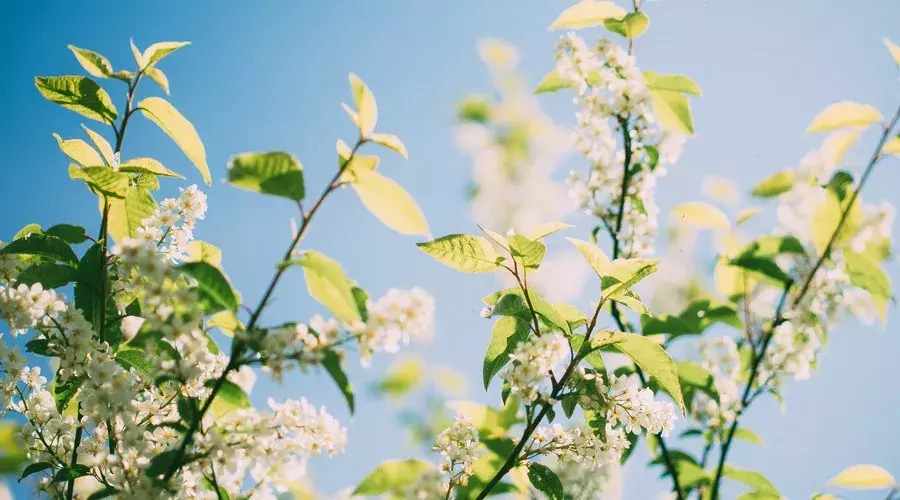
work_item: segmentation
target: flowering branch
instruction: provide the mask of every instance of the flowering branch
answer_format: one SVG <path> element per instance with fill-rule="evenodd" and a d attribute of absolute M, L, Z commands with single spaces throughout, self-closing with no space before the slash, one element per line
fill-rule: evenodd
<path fill-rule="evenodd" d="M 729 429 L 725 440 L 722 444 L 717 467 L 712 484 L 711 494 L 710 498 L 716 499 L 719 491 L 720 484 L 728 454 L 737 428 L 739 419 L 749 405 L 760 392 L 751 393 L 760 365 L 763 360 L 776 328 L 785 320 L 783 310 L 793 282 L 787 281 L 773 320 L 765 334 L 759 351 L 754 359 L 748 379 L 741 398 L 741 405 L 738 409 Z M 884 130 L 872 156 L 869 161 L 861 177 L 858 187 L 853 190 L 835 228 L 824 249 L 791 302 L 790 309 L 797 307 L 805 296 L 817 272 L 829 257 L 834 246 L 860 193 L 864 187 L 875 166 L 883 157 L 883 148 L 900 118 L 900 108 L 898 108 Z"/>
<path fill-rule="evenodd" d="M 193 418 L 187 432 L 183 437 L 169 469 L 163 478 L 168 482 L 182 466 L 182 461 L 189 447 L 192 443 L 194 434 L 198 431 L 203 418 L 209 410 L 216 397 L 221 390 L 230 373 L 240 367 L 242 355 L 245 347 L 242 341 L 236 337 L 232 346 L 230 359 L 220 376 L 216 379 L 209 395 L 198 413 Z M 352 149 L 348 157 L 340 163 L 338 170 L 309 211 L 303 213 L 302 221 L 297 233 L 288 248 L 281 262 L 289 261 L 294 252 L 307 234 L 311 221 L 328 196 L 340 186 L 339 181 L 346 168 L 354 158 L 358 149 L 366 140 L 360 137 Z M 279 265 L 273 277 L 250 318 L 246 330 L 251 331 L 255 328 L 260 317 L 285 271 L 287 266 Z"/>

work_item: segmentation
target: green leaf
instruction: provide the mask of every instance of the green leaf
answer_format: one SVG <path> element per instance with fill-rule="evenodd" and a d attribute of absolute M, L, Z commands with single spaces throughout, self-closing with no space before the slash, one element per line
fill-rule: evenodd
<path fill-rule="evenodd" d="M 549 500 L 560 500 L 564 499 L 563 486 L 557 475 L 549 468 L 537 462 L 532 462 L 528 464 L 528 477 L 532 485 L 537 490 L 545 494 Z"/>
<path fill-rule="evenodd" d="M 322 364 L 326 370 L 335 382 L 343 395 L 348 405 L 351 415 L 355 410 L 355 395 L 354 390 L 342 368 L 340 357 L 333 351 L 327 351 L 323 357 Z"/>
<path fill-rule="evenodd" d="M 855 252 L 846 249 L 843 254 L 846 263 L 846 267 L 852 284 L 869 292 L 874 296 L 886 298 L 891 298 L 892 294 L 890 281 L 887 275 L 878 263 L 863 254 Z"/>
<path fill-rule="evenodd" d="M 122 199 L 129 193 L 130 187 L 130 178 L 126 173 L 116 171 L 109 167 L 104 166 L 79 167 L 73 163 L 69 167 L 69 175 L 72 180 L 81 180 L 87 184 L 93 191 L 110 197 Z"/>
<path fill-rule="evenodd" d="M 554 21 L 550 26 L 548 30 L 565 29 L 577 29 L 600 25 L 607 19 L 612 18 L 621 18 L 628 14 L 626 10 L 611 1 L 583 0 L 564 10 Z"/>
<path fill-rule="evenodd" d="M 49 462 L 36 462 L 28 465 L 23 471 L 19 479 L 19 483 L 23 479 L 33 474 L 49 469 L 53 469 L 53 464 Z"/>
<path fill-rule="evenodd" d="M 650 90 L 654 112 L 659 123 L 666 129 L 672 132 L 693 136 L 694 132 L 689 100 L 683 93 L 669 90 L 654 90 Z"/>
<path fill-rule="evenodd" d="M 357 123 L 362 137 L 367 138 L 373 132 L 377 122 L 378 116 L 378 108 L 373 94 L 363 81 L 357 75 L 350 73 L 349 80 L 357 112 Z"/>
<path fill-rule="evenodd" d="M 175 464 L 176 457 L 179 455 L 178 450 L 174 449 L 169 449 L 154 456 L 150 461 L 144 471 L 147 476 L 152 477 L 158 477 L 168 472 Z"/>
<path fill-rule="evenodd" d="M 754 255 L 742 255 L 730 261 L 730 265 L 751 271 L 754 275 L 768 279 L 778 285 L 783 285 L 791 281 L 790 276 L 779 267 L 774 258 Z"/>
<path fill-rule="evenodd" d="M 470 273 L 480 273 L 494 271 L 501 268 L 496 263 L 498 256 L 492 245 L 485 238 L 478 236 L 458 234 L 451 234 L 431 241 L 416 244 L 420 250 L 441 262 L 459 271 Z"/>
<path fill-rule="evenodd" d="M 60 468 L 54 475 L 54 482 L 67 482 L 90 474 L 90 469 L 88 466 L 81 464 L 75 464 L 73 465 Z"/>
<path fill-rule="evenodd" d="M 396 182 L 373 171 L 357 170 L 352 185 L 364 206 L 388 227 L 402 234 L 411 234 L 428 235 L 428 225 L 422 212 L 415 200 Z"/>
<path fill-rule="evenodd" d="M 33 223 L 24 226 L 14 235 L 13 240 L 17 240 L 34 233 L 43 233 L 42 227 L 39 224 Z"/>
<path fill-rule="evenodd" d="M 743 483 L 760 492 L 769 494 L 778 495 L 778 492 L 774 485 L 764 476 L 758 472 L 741 469 L 726 465 L 723 471 L 723 476 Z"/>
<path fill-rule="evenodd" d="M 85 380 L 83 376 L 69 378 L 63 384 L 54 384 L 53 390 L 56 407 L 59 413 L 64 413 Z"/>
<path fill-rule="evenodd" d="M 211 186 L 211 175 L 207 164 L 205 148 L 194 127 L 174 106 L 164 99 L 157 97 L 149 97 L 139 102 L 138 107 L 146 118 L 158 125 L 180 148 L 197 168 L 206 184 Z"/>
<path fill-rule="evenodd" d="M 74 252 L 66 241 L 58 237 L 42 233 L 30 233 L 23 237 L 12 241 L 0 250 L 0 255 L 36 255 L 44 258 L 66 263 L 73 264 L 77 263 L 78 259 Z"/>
<path fill-rule="evenodd" d="M 45 233 L 49 235 L 58 237 L 71 244 L 78 244 L 88 240 L 85 229 L 83 227 L 69 224 L 57 224 L 47 229 Z"/>
<path fill-rule="evenodd" d="M 236 295 L 227 279 L 218 268 L 207 262 L 189 262 L 178 266 L 181 271 L 197 281 L 198 298 L 205 313 L 210 314 L 225 310 L 235 312 L 239 305 Z"/>
<path fill-rule="evenodd" d="M 722 323 L 740 329 L 743 325 L 735 307 L 729 303 L 717 302 L 706 299 L 697 299 L 690 302 L 679 315 L 665 315 L 651 316 L 644 314 L 641 318 L 642 331 L 644 335 L 667 334 L 673 337 L 690 334 L 701 334 L 709 327 L 716 323 Z"/>
<path fill-rule="evenodd" d="M 400 489 L 412 483 L 419 475 L 433 466 L 421 460 L 409 459 L 405 460 L 390 460 L 382 462 L 378 467 L 363 479 L 351 495 L 370 496 L 376 496 Z"/>
<path fill-rule="evenodd" d="M 108 198 L 109 208 L 109 219 L 108 228 L 110 233 L 115 240 L 121 242 L 124 238 L 137 236 L 137 229 L 143 226 L 142 221 L 153 214 L 157 205 L 148 189 L 140 187 L 134 187 L 129 190 L 124 199 Z"/>
<path fill-rule="evenodd" d="M 849 466 L 828 482 L 828 485 L 842 488 L 863 490 L 876 489 L 888 489 L 896 486 L 896 481 L 892 475 L 884 469 L 876 465 L 864 464 Z"/>
<path fill-rule="evenodd" d="M 713 375 L 696 363 L 684 361 L 680 361 L 676 363 L 680 383 L 683 391 L 687 392 L 700 391 L 704 393 L 718 403 L 719 395 Z M 688 397 L 689 402 L 692 398 Z"/>
<path fill-rule="evenodd" d="M 392 364 L 385 377 L 374 385 L 374 389 L 377 394 L 398 397 L 404 396 L 420 385 L 423 380 L 424 370 L 422 362 L 415 358 L 410 357 L 401 359 Z"/>
<path fill-rule="evenodd" d="M 154 373 L 155 364 L 153 358 L 145 351 L 141 349 L 125 348 L 119 350 L 116 354 L 116 361 L 127 370 L 133 368 L 145 376 L 150 376 Z"/>
<path fill-rule="evenodd" d="M 627 38 L 632 39 L 639 37 L 645 32 L 649 25 L 649 18 L 642 12 L 630 12 L 621 19 L 611 18 L 604 20 L 604 26 L 610 31 Z"/>
<path fill-rule="evenodd" d="M 199 240 L 193 240 L 187 244 L 187 257 L 182 260 L 185 262 L 207 262 L 216 267 L 221 268 L 222 260 L 222 253 L 220 249 L 207 242 Z"/>
<path fill-rule="evenodd" d="M 582 254 L 595 272 L 601 279 L 609 275 L 612 268 L 612 264 L 609 258 L 602 249 L 592 243 L 572 238 L 565 238 L 575 246 L 578 251 Z"/>
<path fill-rule="evenodd" d="M 141 68 L 142 69 L 152 66 L 165 57 L 178 50 L 186 46 L 190 45 L 190 42 L 159 42 L 151 45 L 143 52 L 142 57 L 144 64 Z"/>
<path fill-rule="evenodd" d="M 823 132 L 846 127 L 856 127 L 867 126 L 873 123 L 882 121 L 883 117 L 877 109 L 872 106 L 848 101 L 840 101 L 829 106 L 815 117 L 807 128 L 807 133 L 814 133 Z"/>
<path fill-rule="evenodd" d="M 495 323 L 492 330 L 490 343 L 486 351 L 483 363 L 483 381 L 486 391 L 491 381 L 510 360 L 509 356 L 520 342 L 524 341 L 529 336 L 531 329 L 528 319 L 512 316 L 502 316 Z"/>
<path fill-rule="evenodd" d="M 246 409 L 252 406 L 248 396 L 241 387 L 230 381 L 226 380 L 222 382 L 221 387 L 217 395 L 210 408 L 214 416 L 218 418 L 237 409 Z M 208 380 L 205 385 L 211 387 L 217 382 L 214 380 Z"/>
<path fill-rule="evenodd" d="M 555 70 L 548 73 L 539 83 L 533 92 L 536 94 L 555 92 L 569 86 L 568 82 L 564 80 L 562 76 Z"/>
<path fill-rule="evenodd" d="M 546 252 L 546 246 L 541 243 L 519 235 L 509 235 L 507 239 L 512 257 L 516 259 L 523 267 L 531 269 L 537 269 L 540 265 Z"/>
<path fill-rule="evenodd" d="M 845 208 L 838 196 L 833 190 L 828 189 L 819 208 L 813 217 L 813 230 L 812 239 L 814 247 L 819 253 L 823 252 L 837 229 Z M 852 208 L 835 241 L 837 243 L 847 240 L 856 230 L 855 226 L 858 219 L 859 204 L 857 201 Z"/>
<path fill-rule="evenodd" d="M 361 319 L 352 290 L 352 286 L 339 263 L 319 252 L 308 250 L 298 259 L 293 262 L 303 267 L 308 290 L 311 296 L 331 311 L 337 318 L 346 323 L 351 323 Z"/>
<path fill-rule="evenodd" d="M 76 269 L 70 265 L 46 262 L 33 264 L 22 271 L 16 278 L 17 283 L 22 284 L 31 285 L 35 283 L 41 283 L 44 289 L 50 289 L 59 288 L 76 280 Z"/>
<path fill-rule="evenodd" d="M 764 441 L 760 438 L 757 434 L 750 430 L 745 428 L 738 428 L 734 434 L 734 438 L 738 439 L 752 443 L 762 446 Z"/>
<path fill-rule="evenodd" d="M 86 142 L 80 139 L 63 140 L 59 134 L 55 133 L 53 135 L 63 153 L 70 158 L 83 166 L 100 166 L 105 163 L 99 153 L 91 146 Z"/>
<path fill-rule="evenodd" d="M 245 153 L 231 157 L 228 168 L 228 181 L 234 186 L 251 191 L 287 198 L 296 201 L 301 201 L 305 194 L 303 173 L 301 164 L 293 155 L 283 152 L 266 152 L 264 153 Z"/>
<path fill-rule="evenodd" d="M 792 189 L 795 182 L 795 173 L 791 170 L 785 170 L 769 176 L 765 179 L 754 188 L 752 192 L 753 197 L 768 198 L 775 197 Z"/>
<path fill-rule="evenodd" d="M 160 70 L 156 67 L 152 67 L 144 70 L 144 74 L 159 85 L 164 91 L 168 96 L 170 93 L 170 88 L 167 76 Z"/>
<path fill-rule="evenodd" d="M 79 63 L 87 72 L 93 76 L 101 78 L 110 78 L 114 73 L 113 67 L 107 58 L 96 52 L 86 49 L 82 49 L 70 44 L 67 46 L 73 53 Z"/>
<path fill-rule="evenodd" d="M 77 76 L 60 76 L 58 77 L 35 77 L 35 83 L 36 87 L 43 97 L 64 107 L 91 119 L 111 124 L 117 119 L 117 111 L 109 95 L 95 82 L 87 77 Z"/>
<path fill-rule="evenodd" d="M 168 169 L 158 161 L 152 158 L 133 158 L 121 164 L 119 170 L 121 172 L 145 174 L 150 174 L 158 176 L 173 177 L 180 179 L 185 179 L 185 177 L 173 171 Z"/>
<path fill-rule="evenodd" d="M 718 208 L 708 203 L 702 202 L 687 202 L 673 208 L 673 212 L 674 216 L 692 226 L 705 229 L 728 229 L 730 226 L 727 216 Z"/>
<path fill-rule="evenodd" d="M 517 287 L 498 291 L 482 299 L 488 305 L 494 305 L 493 314 L 507 316 L 514 316 L 531 320 L 531 313 L 527 306 L 522 289 Z M 545 301 L 535 290 L 529 290 L 529 297 L 534 310 L 545 323 L 552 328 L 560 330 L 567 334 L 571 334 L 571 328 L 565 316 L 558 311 L 552 303 Z"/>
<path fill-rule="evenodd" d="M 624 302 L 628 303 L 629 293 L 631 288 L 646 277 L 657 271 L 659 261 L 655 259 L 617 259 L 611 263 L 610 270 L 610 276 L 604 280 L 601 302 L 605 302 L 609 300 Z"/>
<path fill-rule="evenodd" d="M 699 96 L 703 94 L 695 81 L 689 77 L 678 74 L 659 74 L 653 71 L 645 70 L 643 74 L 647 88 L 655 90 L 672 91 Z"/>
<path fill-rule="evenodd" d="M 684 412 L 685 406 L 682 394 L 677 367 L 672 359 L 663 348 L 646 337 L 629 333 L 615 332 L 605 343 L 610 344 L 616 349 L 630 357 L 641 369 L 651 377 L 673 398 L 680 409 Z"/>
<path fill-rule="evenodd" d="M 402 141 L 394 134 L 376 133 L 369 134 L 368 140 L 374 143 L 378 144 L 396 152 L 401 155 L 404 159 L 408 159 L 408 153 L 406 148 Z"/>
<path fill-rule="evenodd" d="M 606 367 L 601 354 L 598 350 L 593 350 L 586 355 L 582 359 L 587 362 L 599 373 L 606 374 Z M 569 338 L 571 348 L 576 354 L 580 353 L 581 348 L 584 342 L 585 336 L 581 334 L 572 334 Z"/>

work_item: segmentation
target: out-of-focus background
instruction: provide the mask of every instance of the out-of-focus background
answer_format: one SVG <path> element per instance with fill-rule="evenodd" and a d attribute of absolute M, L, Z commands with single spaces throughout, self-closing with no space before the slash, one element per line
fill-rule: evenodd
<path fill-rule="evenodd" d="M 131 67 L 130 37 L 142 47 L 163 40 L 190 40 L 193 44 L 160 64 L 171 82 L 171 101 L 194 123 L 204 141 L 213 175 L 207 218 L 198 225 L 197 237 L 223 248 L 225 269 L 245 297 L 259 297 L 290 238 L 289 219 L 297 215 L 291 203 L 231 188 L 221 182 L 229 155 L 243 151 L 288 150 L 300 157 L 312 193 L 334 173 L 336 138 L 353 139 L 354 130 L 339 104 L 351 100 L 346 74 L 356 71 L 374 91 L 380 110 L 379 129 L 399 135 L 410 149 L 409 162 L 385 152 L 381 168 L 416 196 L 435 235 L 476 231 L 466 197 L 472 158 L 456 145 L 455 103 L 470 92 L 492 92 L 491 80 L 475 48 L 483 37 L 503 39 L 519 48 L 519 68 L 531 87 L 553 66 L 553 47 L 559 35 L 546 28 L 569 1 L 460 0 L 453 2 L 123 2 L 99 1 L 84 5 L 4 1 L 0 7 L 0 43 L 4 48 L 0 81 L 2 163 L 0 167 L 0 239 L 8 240 L 25 224 L 77 223 L 96 230 L 98 218 L 93 196 L 67 178 L 67 162 L 50 134 L 80 135 L 80 117 L 43 100 L 34 88 L 33 76 L 83 73 L 65 44 L 93 49 L 109 57 L 117 69 Z M 873 104 L 888 115 L 900 100 L 897 69 L 881 41 L 886 36 L 900 42 L 900 4 L 896 0 L 822 1 L 647 0 L 643 8 L 652 20 L 648 33 L 637 41 L 638 64 L 644 69 L 690 75 L 705 93 L 693 102 L 696 136 L 687 142 L 684 156 L 657 187 L 662 213 L 677 203 L 702 198 L 702 178 L 713 176 L 733 178 L 744 194 L 763 177 L 795 162 L 818 141 L 803 134 L 810 119 L 829 102 L 846 99 Z M 787 497 L 802 498 L 820 489 L 831 476 L 851 463 L 876 463 L 900 475 L 900 396 L 897 391 L 900 324 L 893 316 L 884 328 L 847 323 L 833 332 L 819 370 L 811 380 L 788 385 L 783 415 L 776 401 L 765 399 L 746 416 L 746 425 L 765 439 L 763 448 L 740 443 L 732 453 L 734 465 L 763 471 Z M 481 362 L 491 325 L 479 317 L 480 298 L 498 287 L 494 278 L 458 274 L 417 251 L 414 238 L 398 236 L 379 224 L 348 191 L 328 201 L 305 244 L 340 260 L 348 274 L 378 295 L 392 287 L 424 286 L 437 300 L 437 338 L 416 350 L 427 360 L 469 374 L 465 397 L 484 402 L 496 402 L 496 393 L 485 394 L 480 383 Z M 293 374 L 280 386 L 261 374 L 252 398 L 261 405 L 267 397 L 305 397 L 332 410 L 349 426 L 347 454 L 313 461 L 311 471 L 317 490 L 328 494 L 354 484 L 383 459 L 423 454 L 409 443 L 393 404 L 368 395 L 367 383 L 393 361 L 381 354 L 370 369 L 349 368 L 361 395 L 355 416 L 348 416 L 339 392 L 321 375 Z M 138 119 L 129 128 L 125 149 L 129 156 L 152 155 L 201 184 L 185 156 L 153 125 Z M 299 272 L 284 280 L 266 317 L 272 321 L 305 319 L 322 308 L 308 297 Z M 643 444 L 624 470 L 624 498 L 654 498 L 669 485 L 645 467 L 647 451 Z M 879 167 L 865 195 L 868 200 L 899 200 L 900 161 L 890 158 Z M 545 111 L 562 127 L 574 122 L 569 96 L 553 95 L 539 99 Z M 874 138 L 869 136 L 850 153 L 848 165 L 859 169 L 870 153 Z M 570 216 L 572 236 L 586 238 L 591 225 L 580 216 Z M 552 175 L 558 181 L 583 164 L 573 154 Z M 573 302 L 585 306 L 597 289 L 589 279 Z M 119 82 L 104 82 L 118 104 L 125 90 Z M 900 282 L 900 266 L 888 264 L 893 282 Z M 581 289 L 577 269 L 572 268 L 572 287 Z M 163 193 L 175 191 L 176 183 L 163 181 Z M 13 493 L 24 498 L 29 490 L 16 484 Z M 712 254 L 702 239 L 697 256 Z"/>

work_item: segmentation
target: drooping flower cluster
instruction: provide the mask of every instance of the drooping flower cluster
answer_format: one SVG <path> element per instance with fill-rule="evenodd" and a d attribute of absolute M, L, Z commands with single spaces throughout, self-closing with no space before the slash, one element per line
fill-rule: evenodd
<path fill-rule="evenodd" d="M 477 458 L 477 449 L 480 442 L 477 430 L 469 419 L 465 417 L 457 416 L 453 424 L 438 435 L 435 441 L 434 450 L 441 454 L 440 470 L 449 473 L 451 482 L 455 484 L 466 485 L 470 476 L 474 473 L 473 468 L 474 463 Z"/>
<path fill-rule="evenodd" d="M 533 434 L 529 447 L 529 453 L 535 455 L 554 455 L 563 463 L 574 463 L 590 469 L 595 469 L 619 462 L 623 452 L 631 446 L 624 431 L 607 423 L 603 437 L 599 436 L 589 427 L 582 425 L 567 429 L 559 424 L 538 427 Z"/>
<path fill-rule="evenodd" d="M 665 175 L 666 166 L 678 162 L 685 137 L 661 131 L 652 112 L 651 98 L 642 74 L 635 63 L 635 59 L 619 46 L 607 40 L 601 40 L 595 50 L 590 49 L 585 41 L 571 32 L 558 43 L 556 72 L 565 83 L 574 89 L 576 107 L 578 105 L 575 147 L 591 162 L 591 170 L 585 178 L 573 171 L 569 179 L 570 195 L 579 207 L 587 213 L 602 219 L 612 227 L 620 217 L 622 222 L 619 238 L 623 244 L 624 256 L 641 257 L 652 254 L 657 231 L 659 210 L 655 203 L 654 192 L 657 178 Z M 621 146 L 616 137 L 622 137 Z"/>
<path fill-rule="evenodd" d="M 511 361 L 501 373 L 500 377 L 509 383 L 511 393 L 520 395 L 525 403 L 531 403 L 537 400 L 540 393 L 544 392 L 552 374 L 561 375 L 559 369 L 568 356 L 569 352 L 568 343 L 563 336 L 553 333 L 546 333 L 540 336 L 535 336 L 519 344 L 510 356 Z"/>

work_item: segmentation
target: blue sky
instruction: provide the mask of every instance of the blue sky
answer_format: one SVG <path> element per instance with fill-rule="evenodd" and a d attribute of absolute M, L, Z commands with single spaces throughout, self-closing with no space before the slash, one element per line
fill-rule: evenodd
<path fill-rule="evenodd" d="M 418 198 L 434 234 L 474 231 L 463 196 L 471 165 L 453 141 L 454 103 L 466 93 L 491 90 L 488 77 L 474 49 L 479 38 L 504 38 L 521 49 L 523 70 L 535 84 L 550 67 L 556 35 L 545 28 L 569 2 L 558 0 L 458 0 L 454 2 L 347 2 L 159 2 L 153 3 L 97 1 L 90 6 L 41 2 L 3 2 L 0 6 L 0 41 L 7 49 L 3 55 L 0 188 L 4 208 L 0 223 L 0 238 L 8 240 L 23 224 L 70 222 L 96 229 L 98 217 L 92 195 L 66 178 L 67 163 L 50 135 L 80 136 L 79 117 L 42 100 L 33 87 L 33 76 L 82 72 L 65 45 L 70 43 L 104 53 L 118 69 L 130 66 L 129 37 L 143 47 L 160 40 L 189 40 L 194 43 L 160 65 L 170 78 L 173 103 L 193 122 L 204 140 L 215 182 L 208 191 L 210 210 L 196 235 L 224 249 L 226 270 L 245 297 L 259 297 L 288 241 L 292 204 L 229 188 L 221 182 L 229 155 L 252 150 L 286 150 L 297 154 L 304 166 L 309 191 L 316 192 L 333 172 L 335 139 L 352 139 L 353 130 L 339 105 L 350 98 L 346 77 L 352 70 L 374 90 L 381 111 L 379 128 L 402 136 L 410 151 L 409 162 L 385 153 L 381 168 Z M 880 40 L 886 35 L 900 43 L 900 4 L 894 0 L 792 0 L 647 0 L 645 7 L 653 24 L 636 46 L 641 67 L 691 75 L 705 92 L 694 104 L 696 137 L 687 144 L 686 153 L 658 187 L 662 209 L 702 196 L 699 179 L 711 174 L 733 177 L 747 190 L 764 175 L 793 164 L 816 142 L 802 133 L 812 116 L 830 102 L 846 99 L 869 103 L 889 114 L 900 98 L 897 70 Z M 786 496 L 802 499 L 847 464 L 877 462 L 900 476 L 900 403 L 896 390 L 896 358 L 900 351 L 899 323 L 893 318 L 884 330 L 847 323 L 831 335 L 829 348 L 814 379 L 788 387 L 786 415 L 773 400 L 763 400 L 748 413 L 746 425 L 764 437 L 764 449 L 741 444 L 733 452 L 733 464 L 765 472 Z M 305 245 L 340 260 L 349 274 L 378 295 L 390 287 L 424 286 L 438 298 L 437 340 L 421 350 L 428 359 L 477 374 L 490 326 L 478 317 L 479 301 L 495 284 L 490 278 L 459 275 L 421 255 L 411 238 L 393 234 L 373 219 L 350 193 L 338 193 L 322 211 Z M 294 376 L 281 387 L 261 380 L 254 398 L 303 396 L 329 407 L 349 423 L 350 443 L 346 455 L 316 462 L 313 471 L 324 492 L 354 483 L 381 460 L 411 454 L 389 405 L 364 396 L 354 417 L 345 415 L 339 394 L 319 376 Z M 199 184 L 201 180 L 175 146 L 151 124 L 139 119 L 129 128 L 125 156 L 154 156 Z M 299 272 L 284 281 L 268 314 L 271 321 L 306 318 L 321 309 L 307 297 Z M 625 476 L 627 498 L 650 498 L 665 487 L 655 472 L 640 470 L 646 455 L 641 449 Z M 900 161 L 893 158 L 878 168 L 865 198 L 897 201 Z M 548 112 L 563 123 L 571 123 L 569 98 L 552 96 L 544 100 Z M 369 372 L 350 370 L 360 389 L 389 362 L 382 357 Z M 875 139 L 871 136 L 850 155 L 850 166 L 860 167 Z M 474 375 L 468 388 L 472 398 L 488 401 Z M 106 86 L 120 103 L 124 87 L 112 81 Z M 888 269 L 896 284 L 900 270 L 893 262 Z M 176 183 L 163 180 L 163 190 L 175 191 Z"/>

